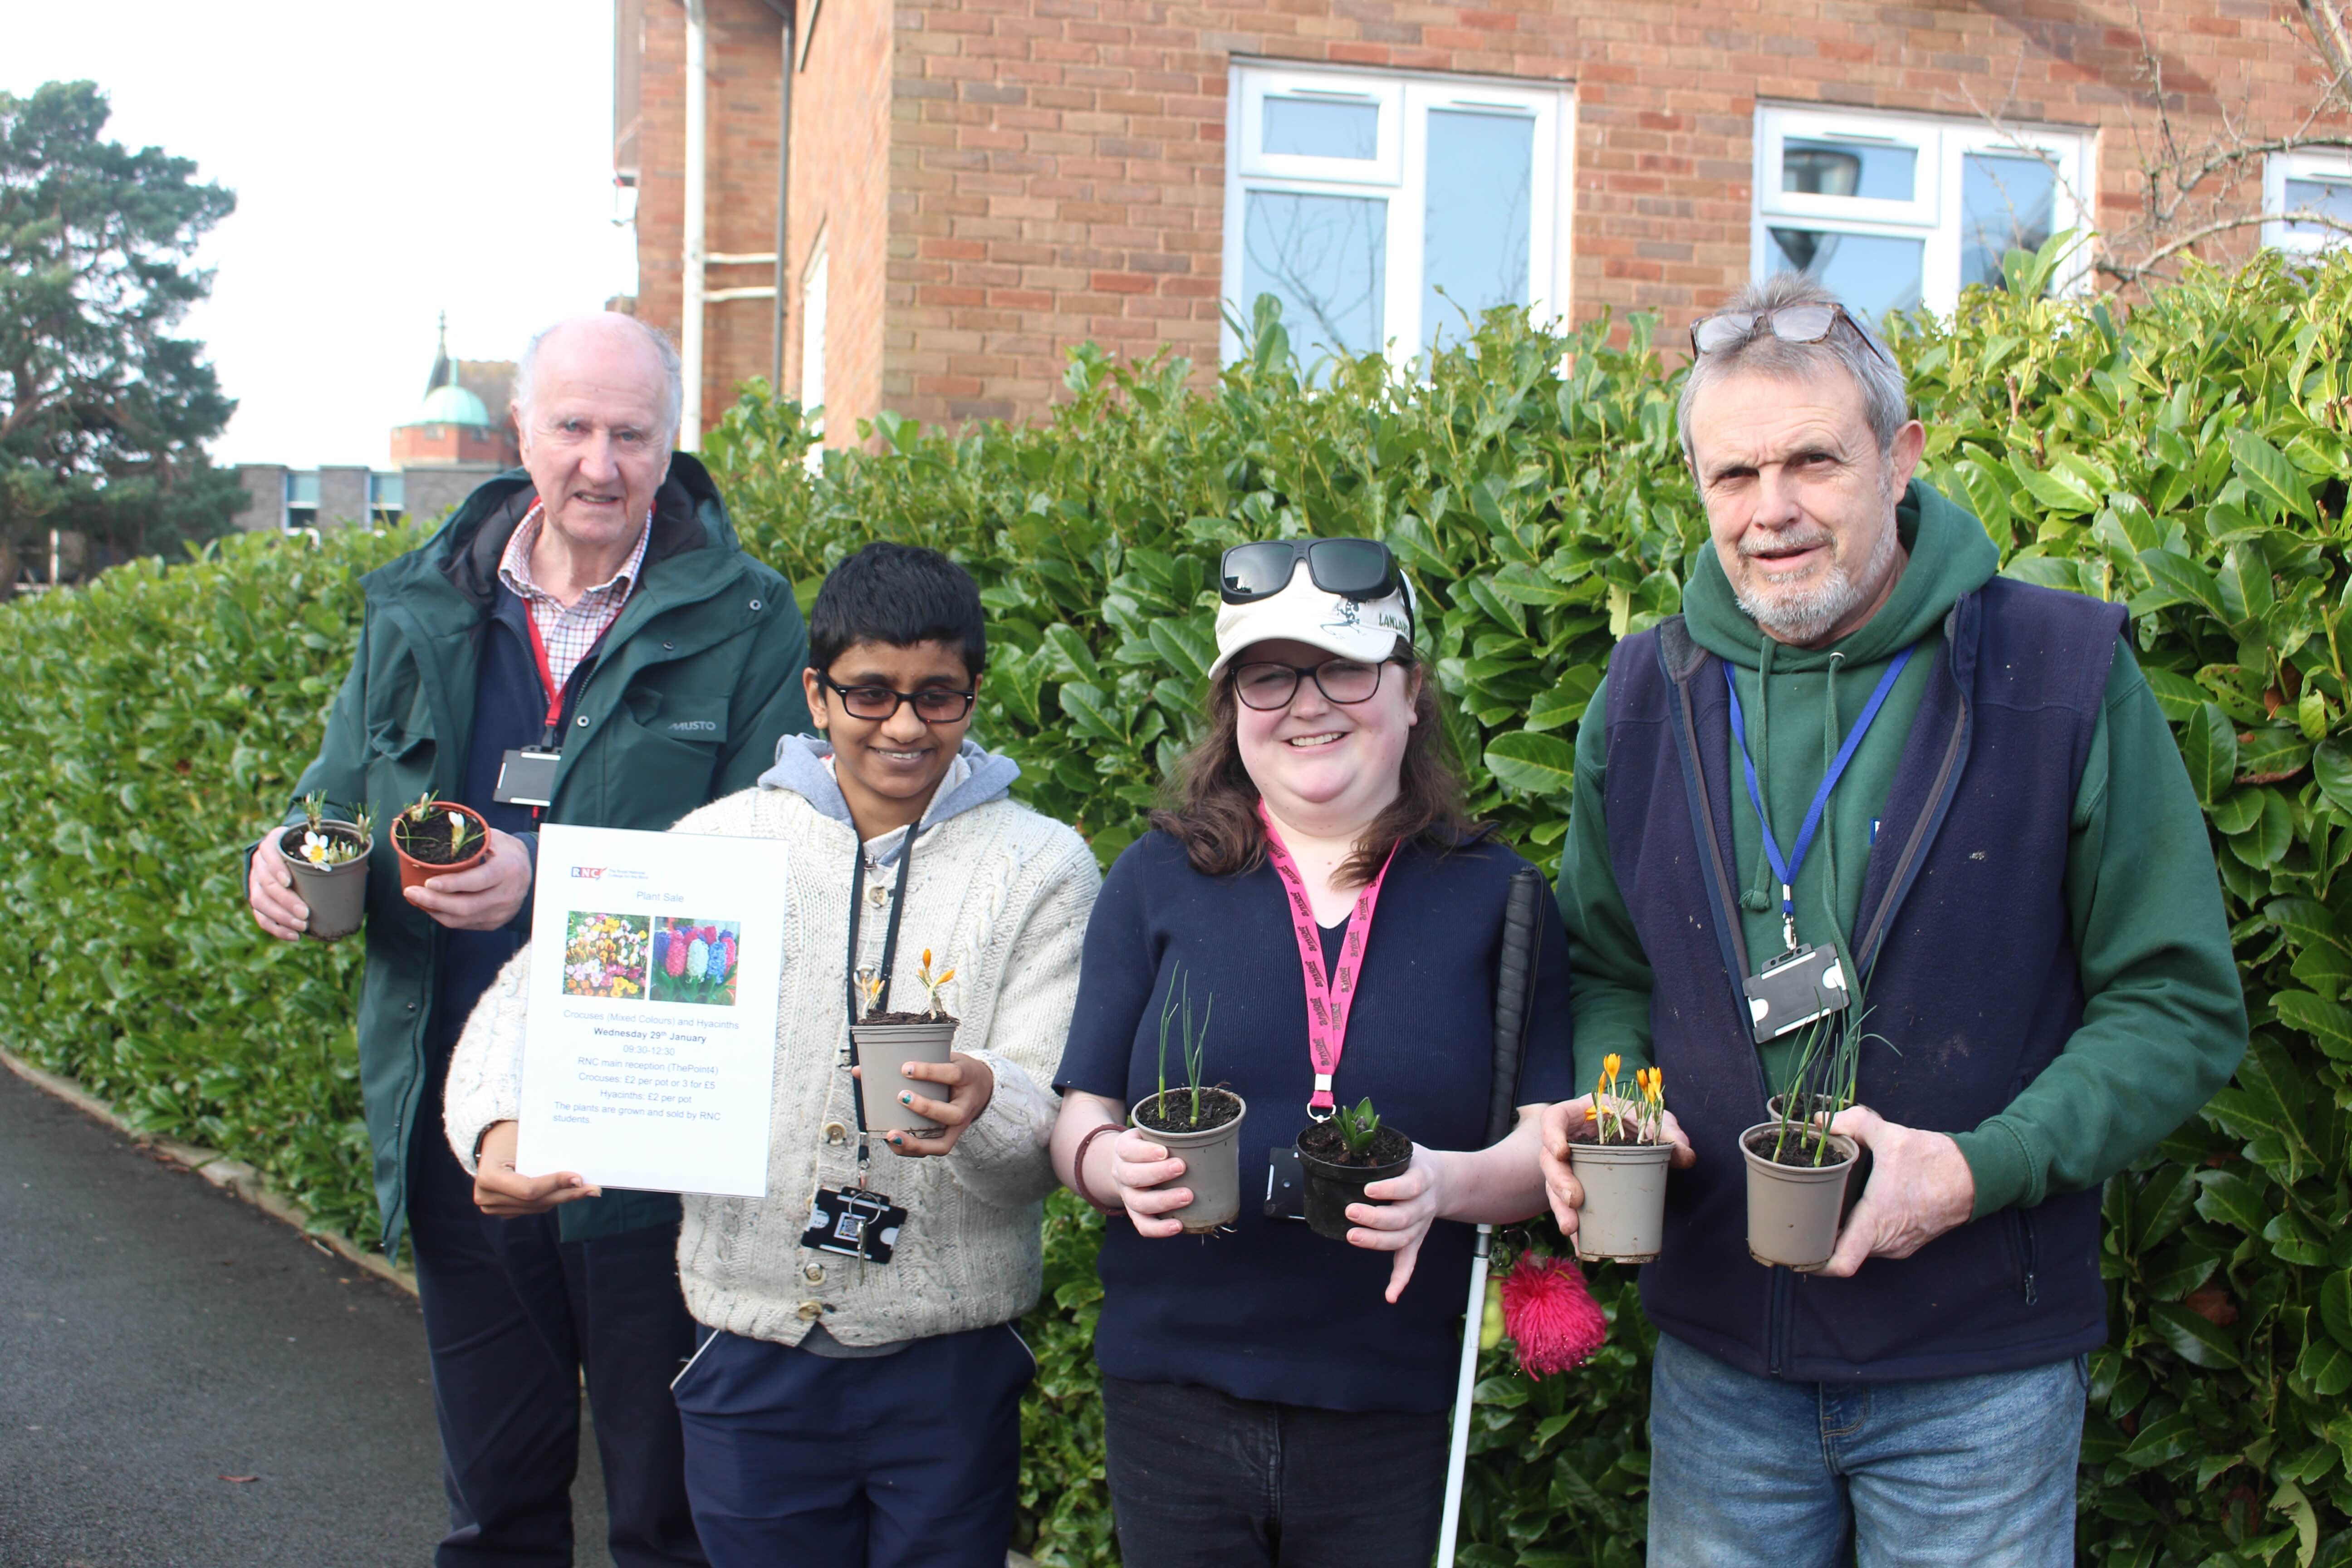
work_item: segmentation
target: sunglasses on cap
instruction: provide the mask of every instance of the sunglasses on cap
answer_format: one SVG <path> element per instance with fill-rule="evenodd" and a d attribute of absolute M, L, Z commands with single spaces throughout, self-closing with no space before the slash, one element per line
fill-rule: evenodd
<path fill-rule="evenodd" d="M 1890 365 L 1894 363 L 1891 353 L 1868 327 L 1839 303 L 1790 305 L 1760 311 L 1724 311 L 1700 318 L 1689 329 L 1694 355 L 1703 355 L 1735 348 L 1759 332 L 1767 332 L 1785 342 L 1810 343 L 1825 341 L 1838 323 L 1843 321 L 1871 350 Z"/>
<path fill-rule="evenodd" d="M 1383 598 L 1399 592 L 1403 581 L 1392 552 L 1380 542 L 1356 538 L 1266 540 L 1235 546 L 1225 551 L 1221 563 L 1220 594 L 1223 603 L 1240 605 L 1273 597 L 1288 588 L 1299 560 L 1306 561 L 1313 585 L 1322 592 L 1360 602 Z"/>

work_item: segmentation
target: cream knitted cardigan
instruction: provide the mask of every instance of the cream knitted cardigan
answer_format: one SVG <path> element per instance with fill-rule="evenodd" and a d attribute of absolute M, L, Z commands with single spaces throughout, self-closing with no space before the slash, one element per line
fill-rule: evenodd
<path fill-rule="evenodd" d="M 845 1065 L 846 872 L 856 848 L 855 831 L 787 790 L 758 786 L 690 813 L 673 831 L 782 839 L 790 846 L 786 946 L 775 1047 L 768 1196 L 763 1199 L 686 1195 L 677 1258 L 687 1306 L 699 1322 L 740 1335 L 795 1345 L 818 1320 L 843 1344 L 866 1347 L 1010 1321 L 1034 1303 L 1041 1289 L 1041 1202 L 1055 1184 L 1046 1149 L 1059 1102 L 1051 1089 L 1075 1006 L 1084 932 L 1100 879 L 1091 851 L 1072 829 L 1001 798 L 925 828 L 916 841 L 891 986 L 894 1007 L 920 1005 L 917 970 L 923 949 L 957 973 L 945 998 L 961 1021 L 955 1047 L 986 1061 L 995 1079 L 992 1101 L 947 1157 L 901 1157 L 875 1139 L 868 1183 L 909 1211 L 891 1263 L 878 1266 L 800 1247 L 816 1188 L 852 1185 L 857 1178 L 853 1085 Z M 528 949 L 503 970 L 467 1023 L 449 1069 L 444 1123 L 453 1149 L 470 1173 L 482 1131 L 517 1115 L 530 962 Z M 897 867 L 867 873 L 859 931 L 860 964 L 878 966 Z"/>

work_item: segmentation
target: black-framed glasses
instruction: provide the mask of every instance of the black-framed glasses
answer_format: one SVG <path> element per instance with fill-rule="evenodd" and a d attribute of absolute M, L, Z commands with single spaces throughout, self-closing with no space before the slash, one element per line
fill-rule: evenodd
<path fill-rule="evenodd" d="M 1385 663 L 1370 663 L 1346 658 L 1333 658 L 1313 666 L 1296 666 L 1266 660 L 1236 664 L 1232 670 L 1234 692 L 1243 705 L 1260 711 L 1283 709 L 1292 701 L 1302 679 L 1310 678 L 1324 698 L 1335 705 L 1354 705 L 1369 700 L 1378 691 Z"/>
<path fill-rule="evenodd" d="M 1307 562 L 1311 582 L 1322 592 L 1360 601 L 1383 598 L 1397 592 L 1403 582 L 1393 554 L 1384 543 L 1361 538 L 1276 539 L 1234 546 L 1225 551 L 1221 563 L 1220 594 L 1223 603 L 1239 605 L 1272 597 L 1288 587 L 1299 560 Z"/>
<path fill-rule="evenodd" d="M 888 721 L 902 704 L 912 704 L 919 718 L 929 723 L 948 723 L 961 720 L 971 710 L 977 691 L 929 689 L 916 692 L 902 692 L 887 687 L 869 685 L 845 686 L 820 673 L 819 683 L 838 695 L 845 713 L 864 721 Z"/>
<path fill-rule="evenodd" d="M 1824 342 L 1840 321 L 1843 321 L 1871 350 L 1890 365 L 1894 363 L 1891 353 L 1866 324 L 1838 303 L 1806 303 L 1758 311 L 1723 311 L 1700 318 L 1691 325 L 1690 335 L 1694 355 L 1704 355 L 1737 347 L 1759 332 L 1767 332 L 1781 341 L 1797 344 Z"/>

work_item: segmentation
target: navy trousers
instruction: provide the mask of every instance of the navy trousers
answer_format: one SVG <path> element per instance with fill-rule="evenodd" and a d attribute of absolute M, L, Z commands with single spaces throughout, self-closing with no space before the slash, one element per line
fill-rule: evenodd
<path fill-rule="evenodd" d="M 577 1470 L 583 1368 L 607 1495 L 610 1552 L 616 1568 L 706 1564 L 686 1499 L 679 1425 L 667 1384 L 694 1347 L 694 1329 L 677 1282 L 675 1230 L 657 1226 L 587 1241 L 560 1244 L 553 1214 L 512 1220 L 488 1219 L 473 1204 L 473 1184 L 439 1134 L 437 1117 L 420 1131 L 412 1149 L 408 1214 L 429 1351 L 453 1529 L 436 1552 L 435 1568 L 571 1568 L 574 1556 L 571 1487 Z"/>
<path fill-rule="evenodd" d="M 719 1568 L 1003 1568 L 1014 1520 L 1020 1453 L 1020 1397 L 1034 1371 L 1034 1361 L 1010 1324 L 919 1340 L 887 1358 L 832 1359 L 776 1343 L 712 1331 L 673 1391 L 685 1431 L 688 1486 L 701 1541 Z"/>

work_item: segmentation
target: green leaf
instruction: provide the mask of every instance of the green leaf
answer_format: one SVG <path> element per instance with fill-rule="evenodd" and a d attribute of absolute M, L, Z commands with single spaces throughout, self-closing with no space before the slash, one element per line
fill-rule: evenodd
<path fill-rule="evenodd" d="M 2139 559 L 2156 586 L 2154 591 L 2169 602 L 2188 601 L 2207 610 L 2218 619 L 2227 620 L 2219 587 L 2212 575 L 2197 563 L 2168 548 L 2142 552 Z"/>
<path fill-rule="evenodd" d="M 2203 1219 L 2237 1227 L 2249 1237 L 2260 1237 L 2272 1217 L 2257 1186 L 2243 1176 L 2228 1172 L 2210 1170 L 2198 1173 L 2200 1192 L 2195 1209 Z"/>
<path fill-rule="evenodd" d="M 2327 800 L 2340 810 L 2352 814 L 2352 758 L 2337 742 L 2328 742 L 2315 747 L 2312 760 L 2314 777 Z"/>
<path fill-rule="evenodd" d="M 1505 733 L 1495 738 L 1486 748 L 1485 763 L 1506 790 L 1538 796 L 1565 796 L 1573 788 L 1574 755 L 1572 749 L 1557 736 L 1522 731 Z"/>
<path fill-rule="evenodd" d="M 2210 1368 L 2235 1367 L 2240 1355 L 2231 1335 L 2200 1314 L 2174 1303 L 2158 1301 L 2148 1309 L 2151 1322 L 2166 1343 L 2179 1355 L 2196 1365 Z"/>
<path fill-rule="evenodd" d="M 2314 1334 L 2309 1337 L 2294 1369 L 2322 1398 L 2333 1398 L 2352 1388 L 2352 1350 L 2334 1339 Z"/>
<path fill-rule="evenodd" d="M 2285 515 L 2309 518 L 2313 514 L 2306 479 L 2283 454 L 2258 435 L 2242 427 L 2231 430 L 2227 437 L 2236 476 L 2244 481 L 2248 489 Z"/>
<path fill-rule="evenodd" d="M 2219 706 L 2208 700 L 2200 704 L 2180 739 L 2182 756 L 2200 800 L 2209 806 L 2223 797 L 2236 772 L 2237 742 L 2229 720 Z"/>
<path fill-rule="evenodd" d="M 2343 1061 L 2352 1061 L 2352 1010 L 2304 991 L 2286 991 L 2275 994 L 2272 1001 L 2282 1022 L 2314 1038 L 2328 1055 Z"/>
<path fill-rule="evenodd" d="M 2021 465 L 2013 465 L 2013 470 L 2034 500 L 2043 507 L 2062 513 L 2077 514 L 2094 512 L 2100 506 L 2101 493 L 2071 466 L 2039 470 Z"/>

